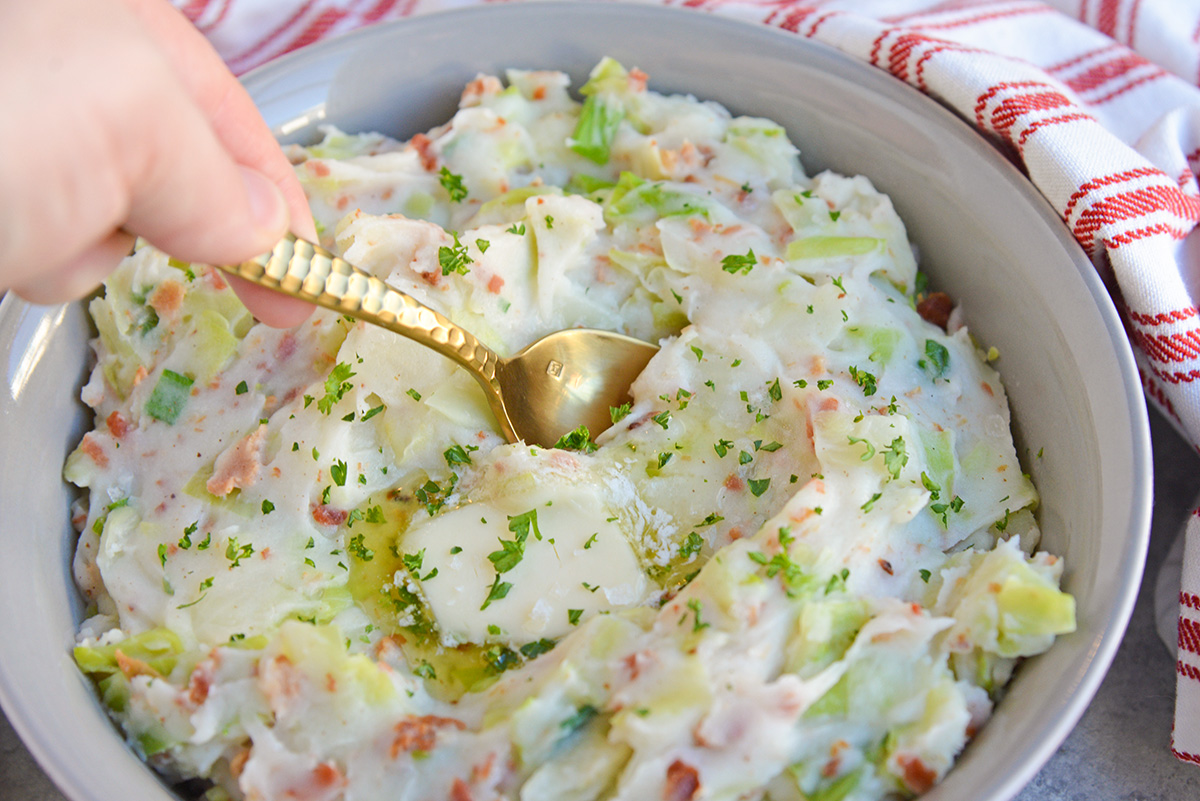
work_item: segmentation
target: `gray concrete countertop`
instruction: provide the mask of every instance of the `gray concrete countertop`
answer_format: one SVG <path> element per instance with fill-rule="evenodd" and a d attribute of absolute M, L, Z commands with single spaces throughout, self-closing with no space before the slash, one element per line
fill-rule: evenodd
<path fill-rule="evenodd" d="M 1170 752 L 1175 683 L 1174 656 L 1158 641 L 1154 625 L 1153 592 L 1159 568 L 1200 491 L 1200 457 L 1156 414 L 1151 420 L 1155 461 L 1155 501 L 1151 540 L 1145 576 L 1129 628 L 1113 664 L 1094 701 L 1065 743 L 1015 801 L 1186 801 L 1200 799 L 1200 768 L 1177 761 Z M 6 718 L 0 715 L 0 799 L 19 801 L 66 801 L 64 797 L 44 774 L 17 737 Z"/>

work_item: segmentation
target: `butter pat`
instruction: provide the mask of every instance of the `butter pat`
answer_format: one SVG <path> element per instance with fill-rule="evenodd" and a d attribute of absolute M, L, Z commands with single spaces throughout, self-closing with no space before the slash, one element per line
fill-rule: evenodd
<path fill-rule="evenodd" d="M 502 499 L 465 505 L 414 526 L 405 536 L 404 549 L 407 553 L 423 552 L 421 589 L 446 642 L 502 642 L 521 644 L 543 638 L 559 638 L 596 613 L 640 604 L 646 597 L 650 586 L 630 543 L 601 499 L 584 487 L 543 487 Z M 495 564 L 488 555 L 505 551 L 502 541 L 510 543 L 507 559 Z M 523 545 L 518 543 L 523 527 L 526 532 Z M 507 592 L 495 588 L 508 583 Z"/>

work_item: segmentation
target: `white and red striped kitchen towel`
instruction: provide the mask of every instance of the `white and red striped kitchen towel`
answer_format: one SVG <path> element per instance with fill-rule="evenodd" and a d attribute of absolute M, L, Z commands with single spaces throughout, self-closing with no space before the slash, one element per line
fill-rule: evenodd
<path fill-rule="evenodd" d="M 1146 395 L 1195 447 L 1200 444 L 1200 235 L 1190 235 L 1200 219 L 1200 3 L 1174 0 L 644 0 L 682 6 L 776 27 L 831 45 L 921 89 L 974 122 L 981 133 L 1019 159 L 1027 173 L 1107 279 L 1134 345 Z M 238 74 L 287 51 L 378 21 L 474 4 L 482 0 L 174 0 Z M 1200 515 L 1189 517 L 1178 601 L 1176 719 L 1172 749 L 1178 758 L 1200 765 Z"/>

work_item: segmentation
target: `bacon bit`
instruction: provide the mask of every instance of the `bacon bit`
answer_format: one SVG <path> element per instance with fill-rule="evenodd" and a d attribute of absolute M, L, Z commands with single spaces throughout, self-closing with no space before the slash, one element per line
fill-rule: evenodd
<path fill-rule="evenodd" d="M 496 756 L 495 752 L 489 753 L 485 761 L 477 764 L 472 767 L 472 783 L 479 783 L 487 781 L 492 774 Z"/>
<path fill-rule="evenodd" d="M 921 605 L 913 601 L 910 605 L 910 610 L 913 614 L 918 616 L 922 613 L 922 609 Z"/>
<path fill-rule="evenodd" d="M 191 674 L 187 688 L 187 698 L 193 707 L 198 707 L 206 701 L 212 685 L 213 677 L 212 673 L 213 665 L 211 661 L 206 660 L 199 663 Z"/>
<path fill-rule="evenodd" d="M 735 541 L 740 539 L 745 536 L 741 529 L 738 527 L 732 527 L 728 532 L 728 536 L 731 541 Z"/>
<path fill-rule="evenodd" d="M 724 487 L 732 491 L 741 491 L 744 487 L 744 482 L 735 474 L 730 474 L 723 483 Z"/>
<path fill-rule="evenodd" d="M 163 678 L 160 673 L 145 662 L 128 656 L 119 648 L 115 650 L 115 657 L 118 667 L 121 672 L 128 680 L 140 675 L 148 676 L 154 678 Z"/>
<path fill-rule="evenodd" d="M 943 292 L 933 292 L 918 302 L 916 309 L 919 315 L 926 321 L 946 330 L 950 315 L 953 310 L 953 302 L 949 295 Z"/>
<path fill-rule="evenodd" d="M 229 769 L 232 776 L 235 779 L 239 778 L 243 771 L 246 763 L 250 756 L 251 750 L 248 748 L 243 748 L 229 760 Z"/>
<path fill-rule="evenodd" d="M 643 667 L 653 664 L 656 660 L 652 651 L 644 650 L 630 654 L 622 659 L 623 664 L 628 668 L 630 675 L 630 681 L 636 680 L 639 676 Z"/>
<path fill-rule="evenodd" d="M 137 386 L 148 376 L 148 372 L 144 366 L 139 365 L 132 379 L 132 385 Z"/>
<path fill-rule="evenodd" d="M 629 87 L 635 91 L 645 91 L 648 79 L 648 75 L 640 69 L 635 67 L 629 71 Z"/>
<path fill-rule="evenodd" d="M 437 166 L 437 157 L 432 150 L 432 140 L 426 135 L 422 133 L 417 133 L 410 141 L 411 145 L 417 152 L 424 169 L 431 172 L 435 170 Z"/>
<path fill-rule="evenodd" d="M 535 87 L 532 93 L 532 100 L 543 100 L 546 96 L 547 90 L 544 85 L 540 85 Z"/>
<path fill-rule="evenodd" d="M 311 513 L 314 520 L 318 523 L 324 525 L 337 526 L 342 524 L 348 518 L 348 511 L 338 509 L 322 504 L 313 504 Z"/>
<path fill-rule="evenodd" d="M 349 204 L 350 200 L 349 196 L 345 195 L 341 195 L 336 199 L 335 205 L 338 210 L 344 211 Z"/>
<path fill-rule="evenodd" d="M 840 768 L 840 757 L 834 757 L 827 762 L 823 767 L 821 771 L 822 778 L 832 778 L 836 776 Z"/>
<path fill-rule="evenodd" d="M 696 769 L 677 758 L 668 768 L 663 793 L 663 801 L 691 801 L 697 794 L 700 788 L 699 776 Z"/>
<path fill-rule="evenodd" d="M 461 730 L 466 728 L 465 723 L 456 719 L 430 715 L 420 716 L 409 715 L 395 725 L 396 736 L 390 750 L 391 758 L 396 759 L 400 753 L 416 750 L 428 752 L 435 747 L 439 729 L 449 727 Z"/>
<path fill-rule="evenodd" d="M 484 96 L 498 93 L 502 87 L 498 78 L 494 76 L 485 76 L 481 75 L 468 83 L 462 93 L 460 100 L 460 106 L 469 106 L 478 105 Z"/>
<path fill-rule="evenodd" d="M 989 592 L 998 594 L 1002 589 L 1002 585 L 997 582 L 989 582 L 988 587 Z"/>
<path fill-rule="evenodd" d="M 702 218 L 693 216 L 694 217 L 689 218 L 688 223 L 693 232 L 697 234 L 704 234 L 712 231 L 713 227 Z"/>
<path fill-rule="evenodd" d="M 327 762 L 317 765 L 313 770 L 313 779 L 315 784 L 321 788 L 328 788 L 341 783 L 343 779 L 342 773 L 334 763 Z"/>
<path fill-rule="evenodd" d="M 290 699 L 298 697 L 301 691 L 300 678 L 293 667 L 293 663 L 286 655 L 280 654 L 275 657 L 264 665 L 261 659 L 256 665 L 256 672 L 261 672 L 264 685 L 264 690 L 268 698 L 274 702 L 275 698 Z"/>
<path fill-rule="evenodd" d="M 128 421 L 121 415 L 120 411 L 115 410 L 107 417 L 106 424 L 111 434 L 117 439 L 122 439 L 128 432 L 130 427 Z"/>
<path fill-rule="evenodd" d="M 819 406 L 819 410 L 824 411 L 833 411 L 837 410 L 839 406 L 839 402 L 838 398 L 830 396 L 823 399 Z"/>
<path fill-rule="evenodd" d="M 328 177 L 331 171 L 329 167 L 324 161 L 316 159 L 311 159 L 305 162 L 306 169 L 318 177 Z"/>
<path fill-rule="evenodd" d="M 793 523 L 798 524 L 802 523 L 815 514 L 812 508 L 805 508 L 794 514 L 790 514 L 789 517 Z M 776 534 L 774 538 L 777 543 L 779 538 Z"/>
<path fill-rule="evenodd" d="M 162 282 L 155 290 L 148 299 L 149 305 L 161 316 L 171 316 L 180 309 L 186 290 L 183 284 L 171 279 Z"/>
<path fill-rule="evenodd" d="M 401 646 L 406 643 L 406 639 L 400 635 L 392 634 L 381 638 L 374 646 L 374 657 L 377 662 L 382 662 L 387 659 L 393 659 L 398 657 L 401 652 Z"/>
<path fill-rule="evenodd" d="M 922 762 L 919 757 L 901 754 L 897 758 L 897 762 L 901 768 L 903 779 L 910 789 L 919 794 L 926 792 L 932 787 L 936 780 L 937 774 Z"/>
<path fill-rule="evenodd" d="M 427 283 L 431 286 L 436 287 L 438 286 L 441 278 L 440 272 L 435 270 L 430 272 L 418 272 L 418 275 Z"/>
<path fill-rule="evenodd" d="M 265 547 L 259 552 L 261 559 L 265 560 L 269 557 L 271 550 L 269 546 Z"/>
<path fill-rule="evenodd" d="M 990 397 L 994 396 L 994 392 L 992 388 L 988 382 L 982 380 L 981 385 L 981 389 Z"/>
<path fill-rule="evenodd" d="M 215 290 L 220 291 L 224 290 L 228 285 L 218 270 L 214 269 L 210 269 L 208 273 L 209 280 Z"/>
<path fill-rule="evenodd" d="M 451 786 L 450 797 L 450 801 L 474 801 L 474 797 L 466 783 L 460 778 L 456 778 Z"/>
<path fill-rule="evenodd" d="M 878 561 L 879 566 L 883 571 L 889 575 L 894 575 L 893 567 L 890 562 L 884 559 L 880 558 Z"/>
<path fill-rule="evenodd" d="M 505 282 L 501 276 L 497 275 L 493 275 L 489 280 L 487 284 L 488 291 L 494 294 L 499 294 Z"/>
<path fill-rule="evenodd" d="M 274 478 L 280 478 L 282 475 L 282 470 L 278 467 L 273 467 L 271 473 Z"/>
<path fill-rule="evenodd" d="M 667 149 L 660 151 L 659 156 L 665 172 L 669 174 L 674 173 L 676 167 L 678 163 L 679 157 L 677 151 Z"/>
<path fill-rule="evenodd" d="M 83 438 L 80 443 L 79 448 L 86 455 L 91 458 L 96 465 L 101 468 L 105 468 L 109 465 L 109 460 L 102 447 L 93 436 L 90 431 Z"/>
<path fill-rule="evenodd" d="M 996 472 L 1001 473 L 1006 472 L 1008 468 L 1008 465 L 1006 465 L 1002 464 L 996 468 Z"/>
<path fill-rule="evenodd" d="M 325 682 L 326 690 L 330 693 L 335 693 L 337 689 L 337 682 L 335 676 L 331 673 L 327 673 Z"/>
<path fill-rule="evenodd" d="M 259 425 L 256 429 L 241 440 L 232 448 L 219 455 L 215 461 L 213 474 L 206 483 L 207 492 L 219 497 L 225 496 L 235 488 L 246 488 L 255 484 L 258 480 L 267 429 L 266 425 Z"/>

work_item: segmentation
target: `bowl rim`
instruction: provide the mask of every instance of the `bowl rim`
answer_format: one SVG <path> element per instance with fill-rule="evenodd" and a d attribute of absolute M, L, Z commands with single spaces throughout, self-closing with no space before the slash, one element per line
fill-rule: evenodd
<path fill-rule="evenodd" d="M 376 39 L 386 40 L 402 29 L 419 36 L 421 28 L 451 25 L 460 17 L 616 14 L 680 20 L 687 15 L 690 25 L 724 30 L 736 25 L 740 36 L 779 45 L 784 41 L 841 67 L 906 106 L 923 114 L 943 117 L 948 133 L 965 141 L 982 158 L 1007 176 L 1009 185 L 1035 207 L 1064 245 L 1076 255 L 1073 261 L 1104 324 L 1123 383 L 1121 395 L 1130 415 L 1132 485 L 1121 574 L 1122 589 L 1107 608 L 1109 613 L 1064 708 L 1024 750 L 993 800 L 1010 799 L 1031 780 L 1066 738 L 1090 704 L 1122 642 L 1141 585 L 1149 539 L 1153 494 L 1149 421 L 1135 358 L 1118 312 L 1099 275 L 1050 204 L 1025 175 L 987 141 L 981 133 L 950 108 L 899 79 L 829 45 L 766 24 L 710 14 L 693 9 L 606 0 L 543 0 L 539 1 L 442 9 L 360 28 L 280 56 L 241 75 L 241 81 L 254 98 L 272 82 L 304 65 L 351 55 Z M 46 775 L 72 801 L 97 799 L 91 777 L 81 775 L 57 745 L 55 733 L 38 718 L 36 705 L 22 700 L 0 654 L 0 705 L 12 727 Z M 0 299 L 0 323 L 33 312 L 47 315 L 55 308 L 32 305 L 10 294 Z M 144 778 L 159 784 L 167 798 L 171 791 L 148 774 Z"/>

